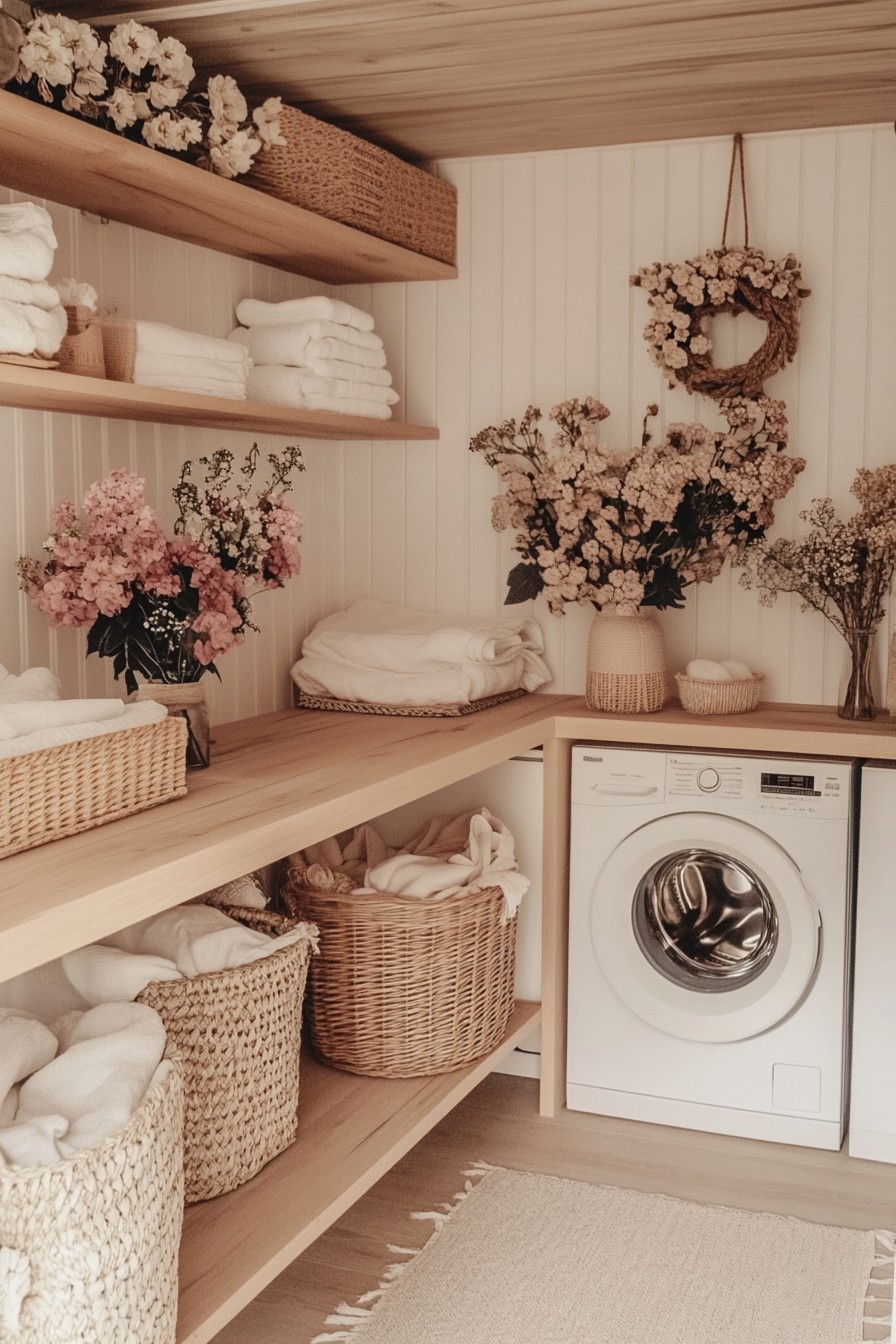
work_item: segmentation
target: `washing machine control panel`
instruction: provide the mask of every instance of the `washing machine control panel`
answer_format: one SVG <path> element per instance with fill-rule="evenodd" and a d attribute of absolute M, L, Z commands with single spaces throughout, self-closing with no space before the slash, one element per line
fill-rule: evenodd
<path fill-rule="evenodd" d="M 671 753 L 667 756 L 666 799 L 738 800 L 742 806 L 758 811 L 834 818 L 846 815 L 850 797 L 850 769 L 846 763 L 717 757 Z"/>

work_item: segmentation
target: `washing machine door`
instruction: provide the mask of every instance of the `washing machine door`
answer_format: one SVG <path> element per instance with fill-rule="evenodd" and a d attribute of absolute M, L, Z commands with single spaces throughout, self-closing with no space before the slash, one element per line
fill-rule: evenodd
<path fill-rule="evenodd" d="M 602 972 L 619 998 L 639 1017 L 670 1035 L 696 1041 L 721 1042 L 745 1039 L 775 1026 L 799 1004 L 812 980 L 819 955 L 820 915 L 792 858 L 768 835 L 744 821 L 705 813 L 679 813 L 651 820 L 617 844 L 599 873 L 592 895 L 591 927 L 594 952 Z"/>

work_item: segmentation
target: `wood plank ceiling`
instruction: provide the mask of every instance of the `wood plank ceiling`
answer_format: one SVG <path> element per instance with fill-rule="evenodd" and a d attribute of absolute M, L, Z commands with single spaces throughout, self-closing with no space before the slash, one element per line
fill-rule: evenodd
<path fill-rule="evenodd" d="M 896 0 L 477 0 L 188 0 L 129 5 L 127 0 L 60 0 L 59 9 L 100 26 L 132 17 L 183 40 L 201 73 L 231 73 L 249 97 L 273 94 L 417 161 L 685 137 L 888 121 L 896 117 Z"/>

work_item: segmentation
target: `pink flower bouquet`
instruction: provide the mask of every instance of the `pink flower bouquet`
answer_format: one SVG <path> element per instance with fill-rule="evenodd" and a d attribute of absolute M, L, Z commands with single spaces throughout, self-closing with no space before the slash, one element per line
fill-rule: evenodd
<path fill-rule="evenodd" d="M 214 660 L 242 641 L 252 624 L 249 590 L 277 589 L 300 570 L 301 516 L 284 497 L 291 488 L 291 472 L 304 469 L 299 447 L 288 447 L 282 456 L 270 454 L 271 479 L 250 503 L 249 493 L 258 463 L 258 448 L 254 445 L 240 470 L 244 480 L 228 495 L 234 456 L 225 449 L 199 460 L 206 473 L 201 486 L 192 479 L 192 463 L 186 462 L 173 492 L 179 511 L 172 538 L 167 537 L 144 497 L 144 480 L 120 469 L 89 488 L 83 502 L 84 521 L 71 501 L 63 501 L 53 512 L 45 562 L 22 556 L 16 565 L 22 588 L 53 626 L 89 627 L 87 652 L 112 658 L 115 678 L 123 674 L 130 694 L 138 688 L 137 677 L 171 683 L 194 682 L 207 672 L 219 673 Z"/>

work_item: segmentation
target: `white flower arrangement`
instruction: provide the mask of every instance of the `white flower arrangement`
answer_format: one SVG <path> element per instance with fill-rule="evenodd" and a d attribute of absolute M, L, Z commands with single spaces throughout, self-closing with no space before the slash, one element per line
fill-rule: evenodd
<path fill-rule="evenodd" d="M 40 14 L 25 25 L 14 82 L 43 101 L 132 138 L 140 137 L 150 147 L 181 154 L 229 179 L 248 173 L 257 154 L 269 146 L 286 144 L 280 133 L 281 99 L 270 97 L 251 113 L 234 78 L 220 74 L 209 78 L 205 91 L 190 93 L 196 70 L 184 44 L 172 37 L 160 38 L 156 30 L 131 20 L 112 27 L 105 41 L 91 26 L 59 14 Z"/>

